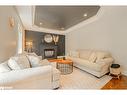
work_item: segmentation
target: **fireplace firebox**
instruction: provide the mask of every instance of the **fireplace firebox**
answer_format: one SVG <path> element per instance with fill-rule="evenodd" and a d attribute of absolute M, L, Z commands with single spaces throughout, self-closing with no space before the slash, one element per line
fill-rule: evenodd
<path fill-rule="evenodd" d="M 44 49 L 44 58 L 54 58 L 55 56 L 55 50 L 53 49 Z"/>
<path fill-rule="evenodd" d="M 57 46 L 51 45 L 47 44 L 49 45 L 41 45 L 40 50 L 40 54 L 42 55 L 42 59 L 52 59 L 57 58 Z"/>

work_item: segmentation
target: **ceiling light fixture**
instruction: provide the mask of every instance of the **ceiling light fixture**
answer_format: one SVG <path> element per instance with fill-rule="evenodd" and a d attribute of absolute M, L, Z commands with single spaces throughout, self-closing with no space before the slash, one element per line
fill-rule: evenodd
<path fill-rule="evenodd" d="M 38 24 L 42 25 L 44 23 L 41 22 Z"/>
<path fill-rule="evenodd" d="M 86 13 L 82 16 L 87 17 L 87 13 Z"/>

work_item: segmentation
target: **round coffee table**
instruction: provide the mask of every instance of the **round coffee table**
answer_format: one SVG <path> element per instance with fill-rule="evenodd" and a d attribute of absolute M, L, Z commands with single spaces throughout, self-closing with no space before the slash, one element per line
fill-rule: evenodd
<path fill-rule="evenodd" d="M 58 68 L 61 72 L 61 74 L 65 74 L 63 75 L 68 74 L 69 74 L 73 72 L 73 63 L 70 59 L 67 59 L 63 60 L 59 60 L 57 63 L 57 70 Z"/>
<path fill-rule="evenodd" d="M 64 59 L 52 59 L 54 60 L 50 60 L 50 62 L 57 62 L 57 64 L 56 68 L 60 70 L 58 71 L 61 71 L 61 74 L 66 75 L 64 74 L 69 74 L 73 72 L 73 64 L 72 60 L 68 59 L 62 60 Z"/>

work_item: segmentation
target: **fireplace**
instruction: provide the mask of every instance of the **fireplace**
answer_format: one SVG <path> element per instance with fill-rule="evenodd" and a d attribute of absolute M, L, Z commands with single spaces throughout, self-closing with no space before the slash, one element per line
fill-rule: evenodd
<path fill-rule="evenodd" d="M 40 54 L 42 55 L 42 59 L 50 59 L 57 58 L 57 46 L 53 45 L 45 44 L 46 45 L 41 45 L 40 50 Z"/>
<path fill-rule="evenodd" d="M 55 58 L 55 50 L 53 49 L 44 49 L 44 58 Z"/>

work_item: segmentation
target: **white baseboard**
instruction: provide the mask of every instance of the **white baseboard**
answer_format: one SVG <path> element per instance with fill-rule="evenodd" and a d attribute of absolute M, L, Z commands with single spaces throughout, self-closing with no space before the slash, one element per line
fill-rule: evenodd
<path fill-rule="evenodd" d="M 127 71 L 123 71 L 122 74 L 127 76 Z"/>

